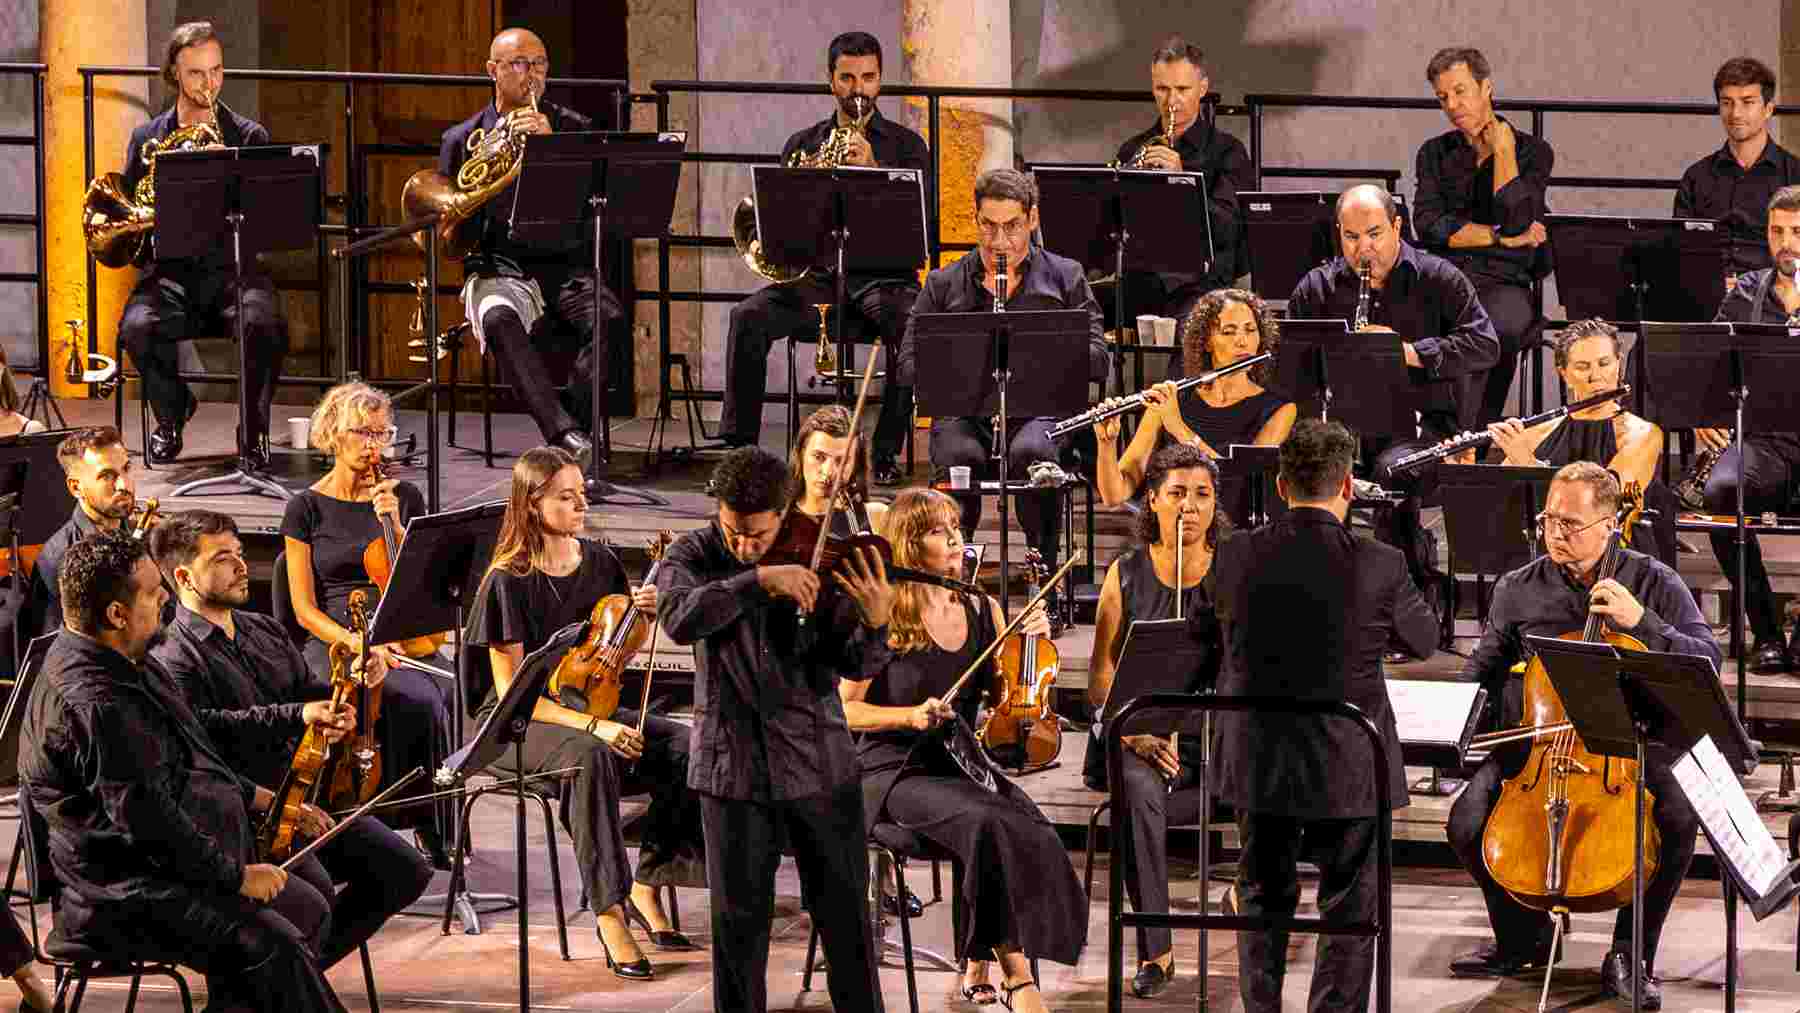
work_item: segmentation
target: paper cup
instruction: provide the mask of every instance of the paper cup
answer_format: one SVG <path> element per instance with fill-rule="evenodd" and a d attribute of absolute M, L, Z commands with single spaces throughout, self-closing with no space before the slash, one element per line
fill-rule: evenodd
<path fill-rule="evenodd" d="M 1174 344 L 1178 321 L 1174 318 L 1166 317 L 1157 317 L 1154 322 L 1155 344 L 1161 346 L 1170 346 Z"/>
<path fill-rule="evenodd" d="M 951 490 L 968 490 L 971 485 L 971 466 L 952 466 L 948 469 Z"/>
<path fill-rule="evenodd" d="M 1156 332 L 1156 323 L 1159 318 L 1153 315 L 1139 315 L 1136 319 L 1136 334 L 1138 343 L 1147 343 L 1153 340 L 1153 336 Z"/>
<path fill-rule="evenodd" d="M 287 419 L 289 431 L 290 446 L 297 450 L 304 450 L 308 448 L 310 443 L 310 417 L 291 417 Z"/>

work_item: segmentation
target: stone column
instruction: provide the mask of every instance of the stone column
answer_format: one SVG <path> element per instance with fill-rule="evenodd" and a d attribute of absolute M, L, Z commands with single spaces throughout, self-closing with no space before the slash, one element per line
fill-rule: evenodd
<path fill-rule="evenodd" d="M 86 385 L 68 385 L 62 378 L 69 353 L 67 319 L 87 319 L 86 248 L 79 218 L 88 178 L 84 170 L 83 83 L 77 67 L 84 64 L 140 65 L 146 59 L 146 20 L 143 0 L 44 0 L 40 12 L 41 60 L 48 65 L 45 126 L 46 166 L 46 262 L 43 266 L 49 309 L 51 363 L 48 371 L 55 396 L 84 396 Z M 102 78 L 95 80 L 95 174 L 120 170 L 131 130 L 147 118 L 148 97 L 156 84 L 139 78 Z M 98 350 L 116 357 L 117 322 L 137 272 L 96 267 L 96 320 L 88 320 L 83 334 L 94 333 Z"/>
<path fill-rule="evenodd" d="M 1008 87 L 1012 84 L 1011 14 L 1007 0 L 904 0 L 902 10 L 902 49 L 913 85 Z M 975 242 L 972 191 L 975 177 L 985 169 L 1013 165 L 1012 101 L 1000 99 L 946 99 L 941 103 L 938 148 L 935 152 L 941 234 L 945 242 Z M 929 120 L 924 99 L 909 100 L 916 128 L 925 135 Z M 945 263 L 962 255 L 945 253 Z"/>

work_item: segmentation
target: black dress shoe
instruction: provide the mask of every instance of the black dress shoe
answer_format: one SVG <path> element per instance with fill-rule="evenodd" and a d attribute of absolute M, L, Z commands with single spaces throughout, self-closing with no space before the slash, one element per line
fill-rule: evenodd
<path fill-rule="evenodd" d="M 1631 961 L 1629 952 L 1625 950 L 1611 950 L 1601 964 L 1602 985 L 1607 995 L 1631 1001 L 1633 983 L 1630 969 Z M 1644 985 L 1641 1007 L 1647 1010 L 1659 1010 L 1662 1006 L 1662 991 L 1659 983 L 1652 978 L 1646 969 L 1643 979 Z"/>
<path fill-rule="evenodd" d="M 647 958 L 641 956 L 635 961 L 628 963 L 618 962 L 613 958 L 597 924 L 596 935 L 600 942 L 608 967 L 616 977 L 628 980 L 644 981 L 654 979 L 653 967 Z"/>
<path fill-rule="evenodd" d="M 892 459 L 882 459 L 875 463 L 873 469 L 874 481 L 878 486 L 887 487 L 894 487 L 900 485 L 904 479 L 897 462 Z"/>
<path fill-rule="evenodd" d="M 1454 958 L 1450 965 L 1451 975 L 1459 977 L 1509 977 L 1559 961 L 1561 953 L 1551 956 L 1547 940 L 1543 945 L 1521 954 L 1503 953 L 1496 943 L 1490 942 L 1469 953 Z"/>
<path fill-rule="evenodd" d="M 590 463 L 594 448 L 591 440 L 579 430 L 569 430 L 557 438 L 555 445 L 574 456 L 580 469 L 585 471 Z"/>
<path fill-rule="evenodd" d="M 680 952 L 697 950 L 701 948 L 681 932 L 670 930 L 655 930 L 647 918 L 628 897 L 622 904 L 628 924 L 635 922 L 643 929 L 652 944 L 659 950 Z"/>
<path fill-rule="evenodd" d="M 909 887 L 906 891 L 906 909 L 905 918 L 914 919 L 921 917 L 923 913 L 923 903 Z M 900 917 L 899 903 L 896 898 L 883 893 L 881 900 L 881 910 L 890 916 Z"/>
<path fill-rule="evenodd" d="M 152 463 L 170 463 L 178 458 L 183 447 L 183 431 L 186 423 L 196 414 L 198 407 L 198 398 L 191 394 L 180 422 L 159 421 L 149 438 L 148 454 Z"/>
<path fill-rule="evenodd" d="M 1756 674 L 1773 674 L 1787 671 L 1791 668 L 1789 653 L 1784 645 L 1778 640 L 1757 642 L 1748 660 L 1749 671 Z"/>
<path fill-rule="evenodd" d="M 440 871 L 452 871 L 452 862 L 443 845 L 440 837 L 434 828 L 416 828 L 414 832 L 415 847 L 427 860 L 434 869 Z"/>
<path fill-rule="evenodd" d="M 1153 961 L 1140 966 L 1133 979 L 1131 988 L 1133 995 L 1139 998 L 1152 998 L 1165 990 L 1174 977 L 1174 966 L 1172 962 L 1168 970 L 1164 970 L 1161 964 Z"/>

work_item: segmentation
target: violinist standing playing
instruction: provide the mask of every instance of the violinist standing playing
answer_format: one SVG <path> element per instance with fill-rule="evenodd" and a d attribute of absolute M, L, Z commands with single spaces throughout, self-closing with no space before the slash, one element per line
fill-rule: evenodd
<path fill-rule="evenodd" d="M 657 885 L 702 885 L 700 821 L 696 798 L 687 785 L 688 729 L 679 723 L 653 714 L 638 729 L 637 693 L 627 695 L 631 706 L 591 715 L 580 695 L 553 699 L 547 686 L 545 697 L 536 702 L 523 756 L 528 773 L 577 766 L 577 774 L 558 792 L 561 819 L 574 841 L 582 883 L 596 916 L 596 931 L 615 976 L 632 980 L 650 979 L 654 972 L 632 935 L 631 922 L 639 922 L 659 950 L 691 950 L 697 948 L 672 926 L 659 901 Z M 622 563 L 604 542 L 579 538 L 587 517 L 584 479 L 576 456 L 558 447 L 538 447 L 523 454 L 515 464 L 507 510 L 488 573 L 464 642 L 475 649 L 464 670 L 474 673 L 475 719 L 484 722 L 516 676 L 525 659 L 565 626 L 586 620 L 605 596 L 629 594 L 632 606 L 654 619 L 659 590 L 652 583 L 630 590 Z M 636 874 L 629 866 L 619 810 L 623 796 L 649 792 Z"/>
<path fill-rule="evenodd" d="M 1621 547 L 1613 578 L 1595 580 L 1613 532 L 1621 493 L 1617 480 L 1599 464 L 1577 461 L 1557 471 L 1538 520 L 1546 554 L 1501 578 L 1495 587 L 1487 630 L 1463 672 L 1464 681 L 1480 682 L 1500 704 L 1502 727 L 1518 725 L 1524 710 L 1523 681 L 1513 668 L 1526 659 L 1526 635 L 1559 636 L 1581 630 L 1592 612 L 1605 616 L 1609 628 L 1640 640 L 1649 650 L 1705 656 L 1718 665 L 1721 656 L 1710 629 L 1685 585 L 1672 569 L 1646 555 Z M 1495 940 L 1451 962 L 1451 972 L 1460 976 L 1510 976 L 1561 958 L 1551 952 L 1554 926 L 1544 913 L 1523 906 L 1495 882 L 1482 853 L 1487 820 L 1500 796 L 1502 780 L 1520 773 L 1524 749 L 1495 749 L 1476 772 L 1451 810 L 1446 829 L 1451 845 L 1483 891 Z M 1660 933 L 1694 852 L 1698 821 L 1670 773 L 1671 756 L 1652 747 L 1642 774 L 1655 801 L 1650 815 L 1660 836 L 1656 872 L 1645 885 L 1643 953 L 1646 965 L 1645 1009 L 1661 1007 L 1661 989 L 1650 977 Z M 1628 905 L 1618 910 L 1611 947 L 1602 966 L 1602 982 L 1608 993 L 1630 1001 L 1632 908 Z M 1612 831 L 1630 836 L 1630 825 Z"/>
<path fill-rule="evenodd" d="M 274 618 L 243 609 L 249 599 L 249 575 L 235 521 L 225 515 L 202 509 L 171 514 L 150 535 L 152 555 L 179 599 L 176 617 L 149 653 L 179 687 L 197 714 L 265 707 L 292 717 L 316 702 L 330 703 L 331 687 L 311 677 L 298 650 Z M 371 815 L 363 815 L 293 870 L 332 903 L 330 930 L 321 945 L 320 966 L 330 968 L 373 936 L 389 918 L 418 899 L 429 884 L 433 869 L 417 849 Z M 269 789 L 280 785 L 292 761 L 300 736 L 247 730 L 217 732 L 214 739 L 231 767 L 250 782 Z M 301 820 L 302 838 L 316 836 L 333 825 L 330 817 L 309 804 Z"/>
<path fill-rule="evenodd" d="M 1379 822 L 1392 816 L 1377 810 L 1377 777 L 1386 777 L 1392 806 L 1405 807 L 1407 794 L 1399 740 L 1382 669 L 1383 652 L 1394 635 L 1417 656 L 1429 656 L 1436 642 L 1436 619 L 1417 590 L 1398 549 L 1352 533 L 1347 525 L 1355 438 L 1340 424 L 1306 420 L 1282 443 L 1277 488 L 1290 507 L 1285 518 L 1227 539 L 1216 549 L 1217 612 L 1224 652 L 1217 690 L 1225 695 L 1257 695 L 1355 703 L 1382 732 L 1388 769 L 1377 771 L 1365 732 L 1339 717 L 1223 711 L 1216 718 L 1219 796 L 1236 810 L 1242 851 L 1235 888 L 1239 915 L 1292 917 L 1300 895 L 1296 863 L 1307 860 L 1319 867 L 1319 915 L 1328 925 L 1369 921 L 1378 909 Z M 1376 941 L 1369 936 L 1320 935 L 1308 1006 L 1313 1013 L 1368 1009 Z M 1239 931 L 1239 989 L 1247 1013 L 1279 1013 L 1286 962 L 1287 930 Z"/>

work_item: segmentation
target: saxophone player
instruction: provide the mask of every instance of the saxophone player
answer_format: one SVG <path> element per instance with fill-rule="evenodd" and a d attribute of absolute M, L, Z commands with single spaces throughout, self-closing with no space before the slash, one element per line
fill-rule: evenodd
<path fill-rule="evenodd" d="M 126 304 L 119 327 L 119 341 L 142 375 L 143 394 L 156 419 L 148 441 L 149 459 L 156 463 L 172 462 L 182 453 L 184 425 L 198 407 L 198 400 L 181 378 L 174 344 L 201 334 L 230 331 L 236 310 L 231 251 L 226 245 L 198 258 L 155 259 L 140 277 Z M 222 43 L 211 22 L 197 21 L 176 26 L 169 37 L 161 75 L 176 92 L 174 105 L 132 132 L 122 176 L 127 194 L 152 170 L 144 155 L 181 131 L 205 133 L 199 125 L 211 124 L 218 142 L 230 147 L 270 144 L 269 132 L 262 125 L 227 108 L 218 98 L 224 75 Z M 275 381 L 288 346 L 288 333 L 271 280 L 252 263 L 245 265 L 243 294 L 247 398 L 252 432 L 239 434 L 241 450 L 258 465 L 267 463 L 267 435 Z"/>
<path fill-rule="evenodd" d="M 572 453 L 585 467 L 592 452 L 591 384 L 597 371 L 604 385 L 608 357 L 599 346 L 600 327 L 622 315 L 617 298 L 592 271 L 585 243 L 555 249 L 513 241 L 505 213 L 488 213 L 507 206 L 512 189 L 508 185 L 458 227 L 456 245 L 472 251 L 464 258 L 465 282 L 461 295 L 466 317 L 483 348 L 492 351 L 503 378 L 515 387 L 546 442 Z M 550 67 L 543 41 L 528 29 L 510 28 L 493 37 L 485 70 L 494 83 L 494 98 L 478 112 L 442 135 L 437 171 L 452 180 L 471 155 L 468 142 L 478 129 L 485 137 L 497 130 L 543 134 L 592 130 L 590 118 L 542 98 Z M 567 387 L 558 388 L 544 351 L 570 331 L 583 344 Z M 595 319 L 595 287 L 601 292 L 600 319 Z"/>
<path fill-rule="evenodd" d="M 1255 189 L 1253 168 L 1244 145 L 1237 138 L 1217 128 L 1211 114 L 1202 114 L 1210 83 L 1202 50 L 1179 36 L 1172 36 L 1157 47 L 1150 60 L 1150 80 L 1158 114 L 1157 123 L 1123 142 L 1116 157 L 1121 166 L 1148 170 L 1202 172 L 1209 191 L 1209 214 L 1213 244 L 1212 262 L 1196 261 L 1193 272 L 1172 274 L 1136 272 L 1127 275 L 1127 321 L 1139 314 L 1154 312 L 1185 321 L 1198 299 L 1209 291 L 1228 285 L 1243 270 L 1237 259 L 1239 191 Z"/>
<path fill-rule="evenodd" d="M 767 356 L 773 341 L 784 338 L 805 340 L 818 333 L 819 317 L 813 306 L 835 302 L 835 278 L 816 269 L 797 281 L 768 285 L 736 305 L 731 311 L 727 340 L 727 361 L 720 437 L 731 446 L 753 445 L 759 440 L 767 378 Z M 882 50 L 879 41 L 867 32 L 853 31 L 837 35 L 827 48 L 828 80 L 836 106 L 833 115 L 789 137 L 781 152 L 784 164 L 798 152 L 817 153 L 837 128 L 851 128 L 845 164 L 931 171 L 931 155 L 921 135 L 883 116 L 877 105 L 882 83 Z M 899 347 L 910 309 L 920 290 L 914 273 L 886 276 L 851 275 L 846 281 L 848 315 L 874 325 L 889 351 L 888 377 L 872 447 L 876 483 L 891 486 L 901 480 L 897 461 L 911 422 L 912 388 L 895 383 L 894 350 Z M 843 322 L 835 322 L 834 333 L 842 333 Z"/>

